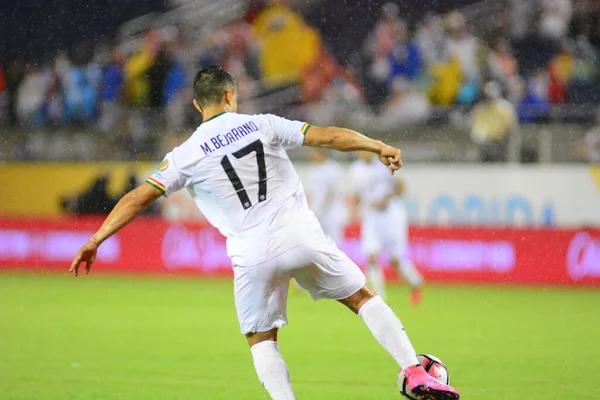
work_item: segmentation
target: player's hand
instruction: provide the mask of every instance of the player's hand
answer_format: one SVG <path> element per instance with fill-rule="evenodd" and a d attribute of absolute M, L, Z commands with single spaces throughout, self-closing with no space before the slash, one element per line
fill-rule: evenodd
<path fill-rule="evenodd" d="M 401 152 L 399 149 L 384 144 L 379 154 L 379 159 L 383 164 L 387 166 L 392 176 L 396 171 L 402 167 Z"/>
<path fill-rule="evenodd" d="M 89 274 L 91 267 L 97 256 L 98 244 L 90 240 L 80 248 L 75 257 L 71 265 L 69 272 L 72 272 L 77 278 L 79 268 L 82 263 L 86 264 L 85 268 L 86 274 Z"/>

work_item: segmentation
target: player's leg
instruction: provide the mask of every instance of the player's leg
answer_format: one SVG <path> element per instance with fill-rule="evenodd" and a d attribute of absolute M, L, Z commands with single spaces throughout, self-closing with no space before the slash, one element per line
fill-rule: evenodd
<path fill-rule="evenodd" d="M 392 266 L 411 288 L 410 300 L 413 305 L 417 305 L 421 302 L 422 293 L 423 277 L 412 262 L 412 261 L 407 258 L 401 259 L 395 258 L 390 261 Z"/>
<path fill-rule="evenodd" d="M 275 259 L 259 265 L 250 267 L 234 266 L 234 283 L 235 303 L 242 333 L 246 336 L 253 357 L 255 369 L 260 381 L 273 400 L 291 400 L 295 399 L 287 366 L 280 353 L 277 341 L 278 329 L 287 324 L 286 310 L 289 275 L 279 273 Z"/>
<path fill-rule="evenodd" d="M 368 280 L 371 285 L 380 296 L 385 299 L 386 298 L 385 279 L 384 270 L 378 263 L 378 257 L 383 248 L 383 241 L 381 236 L 381 232 L 378 228 L 379 222 L 377 218 L 373 216 L 368 216 L 363 219 L 363 223 L 361 229 L 361 241 L 364 253 L 367 254 L 367 264 L 366 275 Z"/>
<path fill-rule="evenodd" d="M 338 249 L 325 244 L 314 251 L 313 266 L 296 271 L 294 275 L 300 285 L 307 289 L 314 299 L 326 298 L 337 300 L 348 307 L 363 319 L 375 337 L 382 345 L 396 360 L 401 367 L 405 368 L 418 363 L 414 349 L 408 338 L 400 321 L 379 295 L 367 286 L 365 276 L 356 264 Z"/>
<path fill-rule="evenodd" d="M 400 320 L 383 300 L 381 297 L 365 286 L 346 298 L 337 300 L 346 306 L 361 317 L 376 339 L 397 362 L 400 367 L 405 369 L 413 365 L 418 364 L 415 351 L 408 337 Z"/>
<path fill-rule="evenodd" d="M 396 361 L 407 378 L 407 386 L 411 388 L 412 392 L 422 398 L 441 400 L 459 399 L 458 392 L 450 386 L 442 384 L 429 375 L 419 363 L 414 348 L 407 335 L 401 321 L 381 297 L 375 294 L 372 290 L 365 286 L 350 296 L 339 301 L 361 317 L 379 343 Z"/>
<path fill-rule="evenodd" d="M 421 399 L 430 394 L 432 399 L 457 399 L 458 395 L 455 390 L 448 386 L 441 384 L 427 374 L 416 358 L 416 353 L 408 337 L 400 320 L 382 298 L 366 285 L 365 276 L 355 263 L 350 260 L 341 250 L 323 245 L 315 248 L 312 266 L 298 270 L 294 274 L 300 285 L 307 289 L 314 299 L 327 298 L 337 300 L 359 315 L 363 320 L 381 346 L 395 359 L 408 378 L 408 385 L 414 393 L 422 393 Z"/>
<path fill-rule="evenodd" d="M 295 399 L 292 387 L 288 368 L 279 350 L 277 339 L 278 327 L 266 332 L 247 333 L 246 337 L 249 344 L 254 362 L 255 369 L 260 380 L 272 399 L 279 400 L 291 400 Z"/>
<path fill-rule="evenodd" d="M 405 211 L 396 205 L 392 204 L 388 212 L 390 221 L 395 221 L 391 224 L 388 224 L 385 228 L 386 246 L 391 259 L 391 265 L 402 278 L 411 288 L 410 300 L 413 305 L 419 304 L 421 297 L 421 287 L 423 283 L 423 278 L 412 262 L 409 257 L 408 232 L 408 218 Z"/>
<path fill-rule="evenodd" d="M 385 274 L 382 266 L 378 264 L 378 258 L 376 254 L 370 254 L 368 257 L 368 263 L 366 273 L 367 278 L 369 282 L 374 289 L 383 299 L 387 298 L 385 282 Z"/>

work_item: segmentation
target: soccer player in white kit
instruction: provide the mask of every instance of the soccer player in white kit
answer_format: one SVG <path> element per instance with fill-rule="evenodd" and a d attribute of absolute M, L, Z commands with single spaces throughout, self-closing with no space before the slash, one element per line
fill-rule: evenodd
<path fill-rule="evenodd" d="M 77 276 L 80 265 L 85 262 L 87 274 L 95 260 L 98 248 L 104 241 L 130 222 L 155 200 L 186 188 L 210 223 L 227 237 L 227 251 L 233 266 L 235 303 L 242 334 L 246 336 L 260 381 L 273 400 L 295 399 L 287 366 L 278 349 L 277 336 L 279 328 L 287 324 L 286 306 L 289 279 L 293 277 L 316 300 L 322 298 L 338 300 L 360 316 L 378 341 L 398 363 L 407 377 L 409 389 L 420 398 L 437 399 L 459 399 L 458 391 L 430 377 L 418 362 L 414 349 L 400 321 L 388 305 L 365 284 L 366 280 L 360 269 L 324 234 L 313 212 L 308 208 L 302 185 L 285 149 L 304 145 L 330 148 L 342 151 L 370 150 L 393 173 L 401 167 L 400 151 L 350 130 L 332 127 L 325 128 L 288 120 L 272 115 L 237 115 L 237 94 L 233 77 L 221 67 L 211 66 L 199 71 L 194 80 L 194 105 L 203 116 L 204 121 L 188 140 L 167 155 L 158 170 L 146 182 L 123 197 L 111 212 L 100 228 L 76 254 L 70 269 Z"/>
<path fill-rule="evenodd" d="M 345 194 L 342 186 L 343 178 L 343 171 L 341 167 L 338 163 L 327 156 L 325 150 L 318 148 L 310 149 L 309 158 L 311 164 L 309 168 L 307 181 L 308 185 L 308 197 L 310 209 L 315 213 L 325 234 L 329 236 L 335 243 L 339 243 L 343 238 L 344 229 L 347 218 L 347 212 L 345 204 Z"/>
<path fill-rule="evenodd" d="M 421 300 L 421 287 L 423 283 L 423 278 L 410 259 L 408 245 L 408 217 L 401 197 L 404 193 L 404 185 L 388 173 L 387 168 L 376 160 L 371 152 L 358 152 L 358 158 L 350 167 L 349 173 L 359 205 L 361 217 L 361 241 L 364 253 L 368 256 L 367 276 L 370 283 L 380 296 L 385 297 L 385 277 L 383 269 L 378 263 L 378 259 L 382 252 L 386 251 L 393 267 L 411 287 L 410 301 L 416 306 Z"/>

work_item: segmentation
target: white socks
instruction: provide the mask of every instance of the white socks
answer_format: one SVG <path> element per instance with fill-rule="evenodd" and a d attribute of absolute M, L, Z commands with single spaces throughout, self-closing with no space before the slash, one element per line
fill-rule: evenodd
<path fill-rule="evenodd" d="M 375 296 L 363 304 L 358 313 L 379 343 L 396 361 L 401 368 L 405 369 L 418 363 L 415 351 L 406 333 L 400 320 L 380 296 Z M 273 400 L 295 400 L 287 366 L 280 353 L 276 341 L 262 341 L 251 347 L 255 368 L 259 379 Z"/>
<path fill-rule="evenodd" d="M 406 333 L 400 320 L 380 296 L 375 296 L 366 302 L 360 309 L 358 313 L 382 347 L 394 358 L 403 370 L 413 365 L 418 364 L 415 351 Z"/>
<path fill-rule="evenodd" d="M 416 268 L 414 264 L 409 260 L 402 260 L 399 264 L 398 272 L 402 277 L 410 286 L 412 289 L 420 287 L 423 283 L 423 279 L 422 276 Z"/>
<path fill-rule="evenodd" d="M 254 365 L 260 381 L 273 400 L 294 400 L 295 398 L 292 388 L 288 369 L 278 349 L 278 344 L 273 341 L 262 341 L 252 346 L 251 350 L 254 361 Z"/>
<path fill-rule="evenodd" d="M 385 299 L 386 297 L 385 281 L 385 277 L 383 269 L 375 265 L 369 264 L 367 271 L 367 278 L 372 287 L 378 295 Z"/>

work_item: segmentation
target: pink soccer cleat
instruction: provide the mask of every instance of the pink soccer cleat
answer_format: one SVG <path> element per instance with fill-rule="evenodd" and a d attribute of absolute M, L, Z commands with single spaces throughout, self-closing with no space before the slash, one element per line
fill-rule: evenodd
<path fill-rule="evenodd" d="M 427 373 L 421 365 L 413 365 L 405 370 L 404 374 L 406 378 L 406 387 L 407 391 L 411 392 L 414 397 L 418 399 L 435 400 L 458 400 L 460 397 L 459 393 L 453 388 L 438 381 Z"/>

